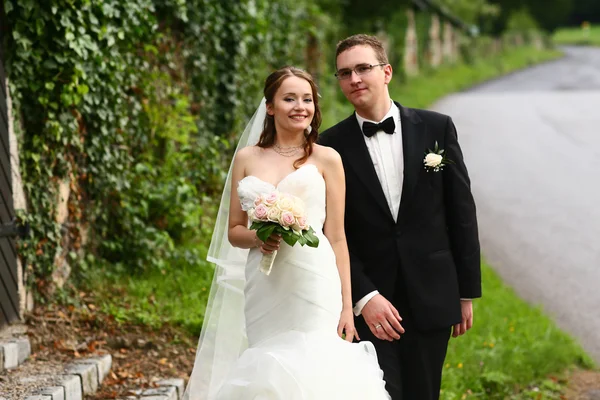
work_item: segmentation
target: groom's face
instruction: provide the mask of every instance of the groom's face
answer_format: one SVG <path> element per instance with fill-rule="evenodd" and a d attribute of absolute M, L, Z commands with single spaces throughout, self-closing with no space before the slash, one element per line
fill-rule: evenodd
<path fill-rule="evenodd" d="M 359 75 L 353 71 L 347 79 L 339 80 L 340 86 L 347 99 L 358 109 L 362 109 L 369 108 L 374 106 L 383 99 L 387 99 L 387 85 L 391 79 L 391 65 L 373 67 L 369 72 Z M 337 58 L 337 70 L 339 71 L 348 69 L 353 70 L 358 66 L 365 65 L 376 65 L 380 63 L 373 49 L 369 46 L 364 45 L 360 45 L 351 48 L 339 54 Z"/>

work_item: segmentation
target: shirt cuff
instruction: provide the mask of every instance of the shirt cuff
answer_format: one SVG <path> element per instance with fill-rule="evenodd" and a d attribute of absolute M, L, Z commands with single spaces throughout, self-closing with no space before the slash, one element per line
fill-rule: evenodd
<path fill-rule="evenodd" d="M 360 300 L 358 301 L 353 309 L 355 316 L 357 316 L 361 315 L 362 310 L 367 303 L 375 296 L 380 293 L 376 290 L 366 295 Z"/>
<path fill-rule="evenodd" d="M 472 300 L 474 299 L 468 298 L 460 298 L 461 301 Z"/>

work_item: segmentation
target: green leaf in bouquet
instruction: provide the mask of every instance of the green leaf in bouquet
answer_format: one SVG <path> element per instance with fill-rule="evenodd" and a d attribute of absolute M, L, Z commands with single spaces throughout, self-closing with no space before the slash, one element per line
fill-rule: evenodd
<path fill-rule="evenodd" d="M 319 242 L 318 238 L 313 238 L 315 239 L 308 239 L 307 242 L 307 246 L 311 247 L 316 248 L 319 246 Z"/>
<path fill-rule="evenodd" d="M 314 247 L 314 248 L 318 247 L 319 243 L 319 241 L 318 237 L 314 234 L 314 231 L 311 226 L 303 235 L 306 240 L 309 247 Z"/>
<path fill-rule="evenodd" d="M 261 241 L 266 242 L 267 240 L 278 226 L 279 225 L 277 225 L 273 223 L 265 223 L 264 225 L 260 227 L 257 231 L 257 235 Z"/>
<path fill-rule="evenodd" d="M 253 221 L 249 229 L 253 230 L 257 230 L 261 228 L 263 226 L 267 224 L 266 222 L 258 221 Z"/>
<path fill-rule="evenodd" d="M 298 243 L 303 246 L 307 244 L 308 243 L 306 237 L 305 237 L 302 235 L 298 237 Z"/>
<path fill-rule="evenodd" d="M 298 240 L 298 236 L 293 233 L 293 231 L 286 231 L 282 236 L 283 240 L 290 246 L 294 246 Z"/>

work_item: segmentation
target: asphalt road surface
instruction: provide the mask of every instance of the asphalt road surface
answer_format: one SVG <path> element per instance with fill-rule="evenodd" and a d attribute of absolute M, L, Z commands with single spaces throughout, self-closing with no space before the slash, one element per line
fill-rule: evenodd
<path fill-rule="evenodd" d="M 532 304 L 539 305 L 565 330 L 573 334 L 596 361 L 600 363 L 600 48 L 565 47 L 566 58 L 528 69 L 445 98 L 433 106 L 435 110 L 451 115 L 456 125 L 470 175 L 478 212 L 482 250 L 489 263 L 518 294 Z"/>

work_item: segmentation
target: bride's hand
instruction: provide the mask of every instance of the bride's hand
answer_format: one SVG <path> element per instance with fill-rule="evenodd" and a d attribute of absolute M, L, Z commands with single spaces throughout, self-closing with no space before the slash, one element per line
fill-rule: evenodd
<path fill-rule="evenodd" d="M 272 233 L 265 243 L 263 241 L 260 247 L 260 251 L 264 254 L 270 254 L 279 249 L 280 245 L 281 237 L 281 235 Z"/>
<path fill-rule="evenodd" d="M 354 325 L 354 317 L 351 309 L 343 309 L 340 316 L 340 320 L 338 326 L 338 335 L 342 338 L 344 338 L 343 334 L 345 333 L 345 340 L 352 343 L 355 337 L 358 341 L 360 339 Z"/>

